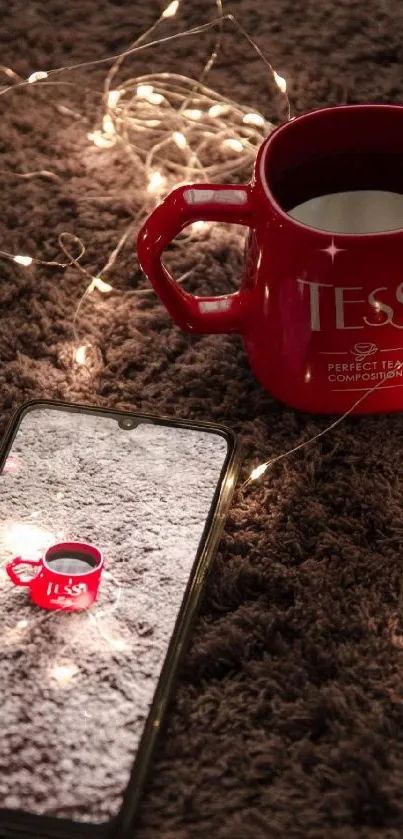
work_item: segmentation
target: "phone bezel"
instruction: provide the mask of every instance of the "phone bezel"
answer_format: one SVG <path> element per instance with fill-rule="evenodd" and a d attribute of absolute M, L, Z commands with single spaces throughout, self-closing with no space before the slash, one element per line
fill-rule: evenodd
<path fill-rule="evenodd" d="M 184 420 L 177 418 L 55 400 L 37 399 L 23 404 L 12 415 L 0 444 L 0 467 L 1 471 L 24 416 L 32 410 L 47 408 L 75 413 L 84 413 L 115 418 L 118 422 L 125 418 L 135 419 L 137 425 L 142 422 L 150 424 L 208 432 L 224 437 L 227 443 L 227 453 L 213 497 L 210 509 L 168 647 L 146 723 L 140 741 L 119 813 L 110 821 L 102 823 L 85 823 L 43 815 L 32 814 L 17 810 L 0 809 L 0 828 L 4 837 L 20 837 L 26 839 L 33 837 L 68 839 L 72 836 L 99 839 L 127 839 L 132 836 L 139 805 L 158 739 L 172 694 L 182 657 L 186 649 L 193 623 L 224 526 L 241 463 L 241 450 L 233 431 L 225 426 L 209 422 Z"/>

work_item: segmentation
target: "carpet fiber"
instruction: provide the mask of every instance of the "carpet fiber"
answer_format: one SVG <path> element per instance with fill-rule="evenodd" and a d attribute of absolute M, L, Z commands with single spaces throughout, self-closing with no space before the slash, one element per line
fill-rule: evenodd
<path fill-rule="evenodd" d="M 355 839 L 359 837 L 399 839 L 403 823 L 403 650 L 396 628 L 403 528 L 400 455 L 403 432 L 401 415 L 346 420 L 329 435 L 279 463 L 245 494 L 236 494 L 202 610 L 193 635 L 142 805 L 138 839 L 275 839 Z M 86 298 L 77 321 L 78 334 L 95 345 L 88 368 L 73 364 L 73 314 L 88 281 L 76 268 L 22 267 L 5 260 L 0 263 L 0 391 L 2 428 L 20 402 L 40 396 L 223 422 L 237 431 L 245 448 L 245 477 L 252 466 L 309 438 L 324 428 L 328 420 L 302 415 L 279 404 L 257 385 L 237 336 L 188 337 L 178 330 L 153 294 L 136 294 L 148 286 L 137 265 L 133 239 L 125 247 L 107 278 L 116 289 L 109 295 Z M 62 260 L 57 237 L 64 230 L 81 236 L 87 248 L 83 264 L 94 275 L 101 269 L 139 204 L 138 180 L 127 158 L 95 148 L 86 137 L 96 118 L 93 91 L 101 90 L 107 68 L 101 65 L 80 74 L 64 74 L 58 88 L 20 88 L 0 98 L 1 199 L 0 247 L 4 251 Z M 340 0 L 335 4 L 313 0 L 233 0 L 227 6 L 257 40 L 279 73 L 287 79 L 294 115 L 314 107 L 346 102 L 400 102 L 402 98 L 403 7 L 388 0 Z M 154 21 L 160 5 L 120 0 L 2 2 L 1 63 L 25 77 L 33 71 L 100 58 L 122 49 Z M 197 294 L 221 293 L 236 286 L 241 268 L 241 249 L 234 231 L 216 229 L 187 248 L 173 247 L 168 257 L 177 274 L 197 266 L 186 287 Z M 277 120 L 280 112 L 264 67 L 245 42 L 231 30 L 209 84 Z M 168 68 L 196 76 L 212 35 L 148 52 L 130 63 L 130 75 Z M 166 22 L 167 32 L 205 21 L 216 15 L 213 2 L 188 3 L 176 22 Z M 42 169 L 59 176 L 21 179 L 12 174 Z"/>

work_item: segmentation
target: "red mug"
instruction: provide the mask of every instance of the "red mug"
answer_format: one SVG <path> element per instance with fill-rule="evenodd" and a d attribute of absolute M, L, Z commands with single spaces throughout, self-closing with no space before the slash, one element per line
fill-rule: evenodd
<path fill-rule="evenodd" d="M 262 385 L 281 401 L 297 409 L 317 413 L 345 413 L 371 388 L 376 388 L 353 409 L 355 413 L 383 412 L 403 409 L 403 107 L 391 105 L 352 105 L 317 110 L 288 121 L 275 129 L 259 148 L 252 182 L 247 185 L 191 184 L 175 189 L 149 216 L 138 235 L 138 253 L 140 264 L 169 313 L 183 330 L 195 333 L 241 333 L 252 369 Z M 163 251 L 184 227 L 198 220 L 237 223 L 250 228 L 245 253 L 245 264 L 240 289 L 231 295 L 194 297 L 177 284 L 161 261 Z"/>
<path fill-rule="evenodd" d="M 40 607 L 51 610 L 78 611 L 86 609 L 93 604 L 97 597 L 102 572 L 104 563 L 101 551 L 94 546 L 83 542 L 65 542 L 54 545 L 47 549 L 43 557 L 36 561 L 17 557 L 6 564 L 6 571 L 15 585 L 29 587 L 32 601 Z M 28 565 L 37 569 L 37 574 L 29 580 L 23 580 L 15 570 L 20 565 Z"/>

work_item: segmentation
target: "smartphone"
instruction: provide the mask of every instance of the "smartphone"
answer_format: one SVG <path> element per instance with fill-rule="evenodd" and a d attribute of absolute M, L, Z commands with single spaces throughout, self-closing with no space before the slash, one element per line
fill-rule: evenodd
<path fill-rule="evenodd" d="M 132 837 L 138 804 L 183 651 L 225 519 L 239 465 L 240 454 L 233 433 L 221 426 L 38 400 L 20 408 L 6 431 L 0 462 L 0 835 L 6 837 Z"/>

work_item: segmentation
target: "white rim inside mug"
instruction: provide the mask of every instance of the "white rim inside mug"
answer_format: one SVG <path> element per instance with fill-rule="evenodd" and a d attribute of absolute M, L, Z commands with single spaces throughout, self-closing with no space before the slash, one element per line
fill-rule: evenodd
<path fill-rule="evenodd" d="M 73 572 L 65 572 L 59 571 L 53 568 L 49 563 L 45 555 L 42 560 L 44 565 L 48 570 L 57 575 L 70 577 L 77 576 L 81 576 L 88 575 L 98 570 L 102 565 L 102 554 L 94 547 L 91 549 L 98 552 L 97 561 L 97 566 L 93 567 L 88 571 L 82 571 L 77 573 Z M 85 553 L 85 549 L 80 552 Z M 90 555 L 94 558 L 94 553 Z M 79 550 L 77 548 L 77 553 Z"/>
<path fill-rule="evenodd" d="M 382 237 L 401 236 L 403 232 L 403 227 L 396 228 L 392 230 L 370 232 L 366 233 L 355 233 L 326 231 L 295 219 L 281 207 L 270 188 L 266 174 L 266 159 L 268 151 L 272 142 L 277 142 L 279 136 L 282 131 L 286 131 L 288 126 L 305 120 L 314 119 L 326 112 L 333 110 L 344 110 L 348 108 L 369 108 L 373 109 L 386 108 L 400 108 L 403 116 L 403 106 L 373 105 L 355 105 L 350 106 L 336 106 L 333 108 L 325 108 L 303 114 L 287 122 L 282 124 L 276 132 L 269 135 L 263 145 L 258 172 L 260 182 L 266 196 L 278 214 L 291 225 L 314 232 L 319 235 L 324 239 L 328 240 L 330 236 L 338 240 L 343 238 L 354 239 L 366 239 L 369 237 Z"/>

